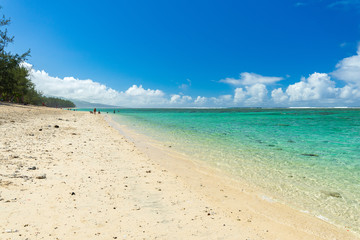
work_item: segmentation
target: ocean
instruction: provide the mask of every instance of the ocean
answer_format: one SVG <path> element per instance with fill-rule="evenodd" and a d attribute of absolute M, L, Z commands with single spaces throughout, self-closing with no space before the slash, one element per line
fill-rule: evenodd
<path fill-rule="evenodd" d="M 227 172 L 230 176 L 252 184 L 257 187 L 273 200 L 281 202 L 335 224 L 345 226 L 354 231 L 360 233 L 360 109 L 239 109 L 116 109 L 116 114 L 113 114 L 114 109 L 101 109 L 103 114 L 107 111 L 114 120 L 136 131 L 172 147 L 176 151 L 181 152 L 191 159 L 201 161 Z"/>

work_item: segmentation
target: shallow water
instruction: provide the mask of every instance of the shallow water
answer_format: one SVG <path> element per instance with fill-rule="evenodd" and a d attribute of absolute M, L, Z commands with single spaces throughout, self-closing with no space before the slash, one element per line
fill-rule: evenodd
<path fill-rule="evenodd" d="M 312 214 L 336 224 L 346 226 L 359 233 L 360 229 L 360 109 L 354 109 L 135 109 L 122 109 L 114 114 L 111 108 L 108 113 L 116 120 L 139 132 L 172 146 L 176 150 L 184 153 L 191 158 L 207 162 L 212 165 L 230 172 L 233 177 L 245 180 L 259 187 L 271 197 L 301 210 L 308 211 Z"/>

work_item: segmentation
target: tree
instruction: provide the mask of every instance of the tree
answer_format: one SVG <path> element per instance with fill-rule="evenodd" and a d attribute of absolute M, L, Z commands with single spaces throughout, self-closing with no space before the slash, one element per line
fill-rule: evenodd
<path fill-rule="evenodd" d="M 12 53 L 5 50 L 9 43 L 14 42 L 14 36 L 9 36 L 8 31 L 6 27 L 10 24 L 10 19 L 8 19 L 3 15 L 0 21 L 0 100 L 37 105 L 42 105 L 44 104 L 50 107 L 75 107 L 75 104 L 71 101 L 58 98 L 48 97 L 43 96 L 40 92 L 36 91 L 34 84 L 31 81 L 29 77 L 29 69 L 20 64 L 25 61 L 30 54 L 30 50 L 21 55 Z"/>
<path fill-rule="evenodd" d="M 7 28 L 6 27 L 4 31 L 0 30 L 0 51 L 2 52 L 8 44 L 8 43 L 12 43 L 14 39 L 14 36 L 10 37 L 8 34 Z M 10 19 L 5 18 L 4 14 L 0 20 L 0 26 L 1 28 L 5 26 L 5 27 L 9 25 L 10 23 Z M 2 9 L 1 5 L 0 8 L 1 9 Z"/>
<path fill-rule="evenodd" d="M 18 102 L 21 102 L 25 95 L 28 88 L 25 86 L 29 86 L 32 84 L 28 78 L 28 70 L 22 67 L 21 66 L 21 62 L 25 61 L 30 54 L 30 50 L 21 55 L 17 54 L 13 54 L 5 50 L 8 44 L 14 42 L 14 36 L 9 36 L 8 31 L 6 27 L 10 24 L 10 20 L 3 15 L 0 21 L 0 98 L 7 101 L 13 101 L 16 97 Z"/>

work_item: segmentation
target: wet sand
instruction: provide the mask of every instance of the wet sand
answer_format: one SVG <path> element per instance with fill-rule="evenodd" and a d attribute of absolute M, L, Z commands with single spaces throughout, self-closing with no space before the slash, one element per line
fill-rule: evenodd
<path fill-rule="evenodd" d="M 165 147 L 154 144 L 143 138 L 134 142 L 122 135 L 109 122 L 101 115 L 47 108 L 15 105 L 0 105 L 0 239 L 252 239 L 360 239 L 347 229 L 335 226 L 304 213 L 299 212 L 285 205 L 271 201 L 244 183 L 236 182 L 203 165 L 183 158 Z"/>

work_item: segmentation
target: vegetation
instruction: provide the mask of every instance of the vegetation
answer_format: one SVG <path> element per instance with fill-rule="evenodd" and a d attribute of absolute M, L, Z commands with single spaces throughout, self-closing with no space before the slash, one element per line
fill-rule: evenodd
<path fill-rule="evenodd" d="M 75 105 L 72 101 L 59 98 L 51 97 L 41 97 L 42 101 L 46 106 L 50 107 L 54 107 L 69 108 L 75 107 Z"/>
<path fill-rule="evenodd" d="M 0 20 L 0 101 L 14 102 L 19 103 L 38 105 L 45 105 L 51 107 L 75 107 L 75 104 L 70 101 L 52 97 L 46 97 L 36 90 L 34 85 L 30 79 L 30 70 L 24 67 L 21 63 L 27 60 L 30 55 L 30 50 L 20 55 L 5 51 L 8 44 L 14 42 L 14 36 L 9 36 L 6 27 L 10 24 L 10 20 L 3 16 Z"/>

